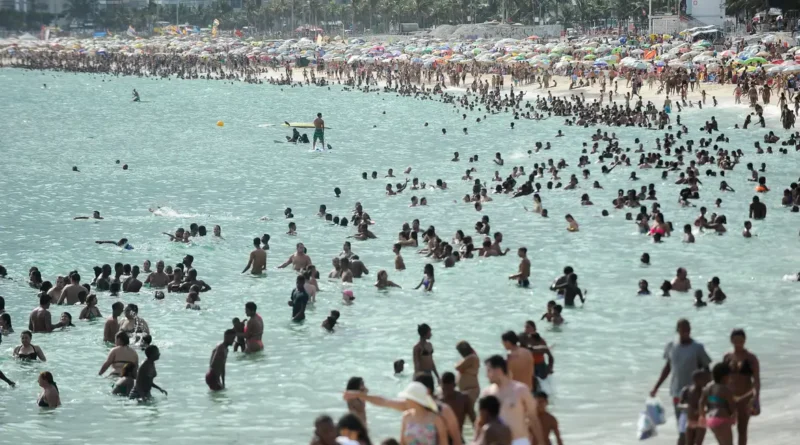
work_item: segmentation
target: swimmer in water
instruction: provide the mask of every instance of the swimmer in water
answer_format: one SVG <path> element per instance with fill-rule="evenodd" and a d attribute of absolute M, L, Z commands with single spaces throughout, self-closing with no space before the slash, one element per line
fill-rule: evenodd
<path fill-rule="evenodd" d="M 100 212 L 98 211 L 94 211 L 91 217 L 87 216 L 78 216 L 73 218 L 73 220 L 86 220 L 90 219 L 103 220 L 104 218 L 100 216 Z"/>

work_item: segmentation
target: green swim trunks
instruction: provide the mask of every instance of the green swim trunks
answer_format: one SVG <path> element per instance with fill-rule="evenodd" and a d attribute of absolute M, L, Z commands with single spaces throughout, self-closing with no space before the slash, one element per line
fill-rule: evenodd
<path fill-rule="evenodd" d="M 317 128 L 314 132 L 314 138 L 316 138 L 324 140 L 324 129 Z"/>

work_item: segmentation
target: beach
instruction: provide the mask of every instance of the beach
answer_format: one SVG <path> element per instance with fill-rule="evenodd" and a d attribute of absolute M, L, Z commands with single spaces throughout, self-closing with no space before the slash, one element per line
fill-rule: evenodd
<path fill-rule="evenodd" d="M 454 345 L 467 339 L 481 358 L 504 353 L 499 335 L 534 319 L 556 358 L 550 411 L 558 418 L 566 444 L 620 444 L 636 442 L 636 420 L 664 363 L 664 345 L 675 338 L 675 320 L 685 317 L 715 363 L 730 349 L 728 337 L 734 327 L 748 331 L 748 348 L 760 358 L 762 371 L 761 416 L 751 419 L 749 444 L 793 444 L 798 389 L 791 376 L 800 359 L 793 342 L 800 331 L 786 316 L 800 302 L 795 283 L 782 278 L 796 272 L 797 215 L 780 205 L 781 191 L 797 180 L 797 153 L 756 154 L 751 145 L 770 130 L 786 141 L 776 105 L 765 106 L 766 128 L 734 129 L 752 109 L 734 103 L 733 86 L 701 83 L 708 100 L 700 111 L 698 90 L 687 95 L 696 105 L 677 113 L 689 131 L 682 141 L 710 136 L 698 130 L 714 115 L 729 142 L 714 141 L 725 149 L 745 151 L 744 163 L 765 164 L 772 192 L 763 195 L 770 216 L 754 223 L 754 239 L 739 236 L 754 188 L 742 164 L 723 178 L 705 176 L 697 208 L 678 205 L 674 172 L 664 181 L 660 170 L 621 166 L 605 176 L 596 162 L 580 168 L 576 162 L 596 131 L 616 133 L 622 147 L 636 149 L 635 138 L 650 151 L 667 130 L 606 126 L 564 126 L 565 116 L 515 120 L 513 112 L 492 113 L 384 90 L 385 78 L 368 94 L 328 79 L 328 86 L 269 85 L 267 79 L 280 77 L 281 68 L 256 75 L 264 84 L 242 82 L 1 69 L 0 82 L 15 88 L 0 90 L 0 129 L 6 149 L 0 180 L 6 203 L 0 210 L 0 260 L 14 280 L 0 280 L 0 291 L 19 334 L 37 295 L 26 283 L 28 268 L 36 265 L 49 280 L 76 268 L 90 282 L 92 265 L 163 260 L 174 267 L 187 253 L 211 291 L 203 293 L 199 311 L 184 310 L 184 293 L 154 300 L 152 289 L 117 297 L 98 291 L 98 307 L 106 317 L 113 302 L 137 303 L 159 349 L 158 382 L 170 392 L 146 405 L 109 396 L 112 381 L 95 375 L 109 348 L 101 342 L 102 320 L 77 322 L 77 306 L 50 308 L 56 318 L 63 310 L 74 314 L 76 326 L 48 334 L 34 334 L 34 342 L 48 354 L 47 363 L 21 363 L 9 357 L 18 335 L 2 336 L 0 369 L 19 385 L 0 391 L 0 409 L 9 441 L 47 440 L 56 436 L 98 445 L 122 430 L 137 439 L 199 444 L 268 442 L 272 444 L 304 444 L 311 438 L 314 417 L 325 412 L 335 418 L 348 411 L 341 397 L 350 376 L 362 376 L 371 393 L 393 397 L 412 380 L 411 356 L 418 324 L 429 323 L 439 372 L 451 371 L 460 357 Z M 512 254 L 460 261 L 453 269 L 404 247 L 405 271 L 394 271 L 392 248 L 402 224 L 416 219 L 449 241 L 459 229 L 474 235 L 473 225 L 485 214 Z M 532 198 L 493 193 L 481 212 L 462 200 L 473 184 L 460 179 L 467 168 L 489 184 L 496 170 L 505 177 L 515 165 L 528 171 L 550 159 L 567 161 L 560 182 L 586 168 L 592 173 L 574 190 L 544 188 L 540 193 L 549 218 L 525 211 Z M 682 244 L 677 233 L 659 245 L 639 233 L 635 224 L 611 204 L 619 189 L 637 188 L 655 183 L 662 208 L 677 230 L 697 217 L 700 205 L 727 215 L 730 230 L 725 236 L 695 230 L 696 244 Z M 211 394 L 203 383 L 210 351 L 249 301 L 255 301 L 264 320 L 265 353 L 254 356 L 229 353 L 226 391 Z M 287 303 L 297 274 L 276 267 L 294 253 L 297 242 L 303 242 L 320 273 L 320 292 L 302 324 L 291 322 Z M 547 288 L 567 265 L 574 267 L 588 293 L 585 305 L 563 311 L 567 323 L 556 328 L 539 319 L 555 294 Z M 729 296 L 724 305 L 695 309 L 690 293 L 661 298 L 655 289 L 684 266 L 697 290 L 716 275 Z M 310 153 L 307 145 L 282 143 L 291 131 L 282 122 L 312 122 L 318 112 L 326 120 L 328 153 Z M 314 215 L 323 203 L 333 215 L 350 217 L 357 201 L 372 215 L 375 239 L 354 241 L 355 227 L 335 227 Z M 371 272 L 351 285 L 325 279 L 346 240 Z M 599 98 L 599 86 L 569 90 L 569 77 L 555 76 L 558 86 L 545 91 L 534 84 L 513 86 L 530 102 L 538 96 Z M 50 370 L 58 380 L 63 407 L 43 415 L 36 406 L 36 372 Z M 271 234 L 266 278 L 241 275 L 254 237 Z M 394 411 L 367 407 L 372 441 L 398 436 L 400 418 Z M 224 240 L 208 236 L 173 244 L 162 234 L 193 223 L 221 227 Z M 505 278 L 517 270 L 516 248 L 526 245 L 532 264 L 531 287 L 524 290 Z M 650 444 L 674 443 L 677 436 L 666 383 L 658 394 L 669 415 Z M 409 190 L 387 197 L 384 188 L 406 180 L 447 181 L 448 189 Z M 414 291 L 426 263 L 436 266 L 434 292 Z M 383 268 L 402 289 L 376 290 L 374 276 Z M 640 97 L 661 109 L 665 96 L 643 85 Z M 332 309 L 342 314 L 333 334 L 319 326 Z M 132 251 L 92 242 L 124 237 Z M 291 208 L 298 235 L 288 235 L 284 209 Z M 578 233 L 564 231 L 567 212 L 582 224 Z M 637 281 L 648 280 L 654 295 L 637 296 Z M 72 221 L 95 210 L 105 215 L 102 221 Z M 406 372 L 395 376 L 391 364 L 399 358 L 408 362 Z M 459 98 L 473 79 L 469 74 L 463 86 L 443 90 Z M 426 207 L 408 207 L 411 196 L 428 198 Z M 353 305 L 342 302 L 344 288 L 357 295 Z M 581 206 L 580 194 L 590 193 L 594 206 Z M 613 100 L 624 105 L 625 80 Z M 550 143 L 553 149 L 534 152 L 535 142 Z M 737 192 L 717 191 L 722 178 Z M 508 93 L 513 82 L 507 74 L 501 94 Z M 498 151 L 506 161 L 501 167 L 491 161 Z M 294 82 L 303 81 L 302 67 L 292 72 Z M 649 267 L 638 260 L 645 251 L 652 257 Z M 130 102 L 133 88 L 141 95 L 141 103 Z M 375 170 L 379 179 L 361 179 Z M 481 387 L 489 385 L 481 368 Z M 383 178 L 392 167 L 396 178 Z M 634 170 L 642 180 L 627 179 Z M 450 162 L 456 151 L 463 161 Z"/>

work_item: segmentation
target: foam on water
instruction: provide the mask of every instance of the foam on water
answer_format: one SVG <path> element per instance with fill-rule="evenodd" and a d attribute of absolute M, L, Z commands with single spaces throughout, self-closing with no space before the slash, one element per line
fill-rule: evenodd
<path fill-rule="evenodd" d="M 418 323 L 430 323 L 439 371 L 451 370 L 458 359 L 455 342 L 466 338 L 482 358 L 502 351 L 500 333 L 539 318 L 552 294 L 546 287 L 565 265 L 573 265 L 589 295 L 585 307 L 565 312 L 568 323 L 558 331 L 540 325 L 540 332 L 555 347 L 557 395 L 551 408 L 560 421 L 566 444 L 621 444 L 634 442 L 637 416 L 663 364 L 661 355 L 679 317 L 691 319 L 694 335 L 717 361 L 729 349 L 728 334 L 734 326 L 747 329 L 748 347 L 762 360 L 762 416 L 751 421 L 751 445 L 795 444 L 799 417 L 796 339 L 800 331 L 794 316 L 800 300 L 797 284 L 781 278 L 797 271 L 797 215 L 779 207 L 780 190 L 797 178 L 797 155 L 748 155 L 743 162 L 767 163 L 769 217 L 753 224 L 757 239 L 738 236 L 753 192 L 742 165 L 724 179 L 738 192 L 718 193 L 719 178 L 704 178 L 699 207 L 721 196 L 730 231 L 726 236 L 698 235 L 696 245 L 683 245 L 677 236 L 655 246 L 609 204 L 618 190 L 655 183 L 666 216 L 678 229 L 696 217 L 698 209 L 678 207 L 674 177 L 662 182 L 659 170 L 640 170 L 641 182 L 628 182 L 629 169 L 619 167 L 605 177 L 593 163 L 591 178 L 574 191 L 547 191 L 541 194 L 550 219 L 521 210 L 531 199 L 499 196 L 483 206 L 494 230 L 503 232 L 507 247 L 528 246 L 532 265 L 531 289 L 521 290 L 505 278 L 518 267 L 515 256 L 464 261 L 451 270 L 437 265 L 435 291 L 427 294 L 415 291 L 425 259 L 404 248 L 407 271 L 393 272 L 391 247 L 403 222 L 417 218 L 448 240 L 458 228 L 470 233 L 481 214 L 459 200 L 472 186 L 459 180 L 472 154 L 480 154 L 477 177 L 487 180 L 520 164 L 530 173 L 534 162 L 564 158 L 572 165 L 560 175 L 566 184 L 583 144 L 596 129 L 562 127 L 563 120 L 520 121 L 509 131 L 510 114 L 484 117 L 476 111 L 462 122 L 461 111 L 437 102 L 321 89 L 123 78 L 101 80 L 96 76 L 0 70 L 0 95 L 0 192 L 0 261 L 16 280 L 0 282 L 0 289 L 18 332 L 23 330 L 37 294 L 24 284 L 28 268 L 36 264 L 48 281 L 77 267 L 86 280 L 96 264 L 164 259 L 170 265 L 191 253 L 200 275 L 214 290 L 202 295 L 202 311 L 184 311 L 184 294 L 155 301 L 150 290 L 120 298 L 137 304 L 162 352 L 156 381 L 170 393 L 145 406 L 109 396 L 111 380 L 95 376 L 109 349 L 102 344 L 102 321 L 77 322 L 78 308 L 67 308 L 77 321 L 69 331 L 33 337 L 48 357 L 47 363 L 17 363 L 10 358 L 16 337 L 5 337 L 0 349 L 0 368 L 19 386 L 0 389 L 0 420 L 7 443 L 45 443 L 54 439 L 102 445 L 121 433 L 133 444 L 161 439 L 180 444 L 261 443 L 294 445 L 308 441 L 314 416 L 324 412 L 337 416 L 346 411 L 341 395 L 349 376 L 361 375 L 373 393 L 392 396 L 405 386 L 411 375 L 391 376 L 392 361 L 403 357 L 409 365 Z M 295 278 L 290 270 L 272 270 L 303 241 L 324 277 L 351 228 L 330 227 L 314 216 L 321 203 L 337 216 L 348 216 L 356 200 L 379 222 L 370 228 L 379 239 L 352 244 L 372 273 L 353 285 L 355 305 L 342 304 L 339 284 L 325 282 L 303 325 L 291 324 L 287 303 Z M 229 355 L 226 392 L 209 395 L 203 380 L 212 348 L 252 299 L 265 321 L 263 356 Z M 718 275 L 729 298 L 724 306 L 695 310 L 688 295 L 636 297 L 638 279 L 647 279 L 653 288 L 685 266 L 696 289 Z M 288 130 L 260 127 L 264 122 L 305 121 L 319 112 L 334 129 L 325 134 L 335 148 L 331 155 L 312 155 L 302 146 L 275 144 Z M 448 181 L 450 190 L 410 191 L 395 197 L 384 196 L 385 180 L 361 180 L 361 173 L 409 167 L 422 182 Z M 680 113 L 696 142 L 703 136 L 696 131 L 713 113 L 724 129 L 743 121 L 744 108 L 691 109 Z M 257 281 L 241 275 L 253 237 L 270 232 L 269 277 Z M 63 408 L 42 415 L 35 403 L 37 371 L 52 370 L 61 390 Z M 193 223 L 222 226 L 223 240 L 207 238 L 188 245 L 169 243 L 162 234 Z M 373 439 L 398 435 L 400 415 L 370 406 L 368 413 Z M 767 129 L 725 130 L 732 142 L 726 147 L 749 152 Z M 663 132 L 610 127 L 628 148 L 638 136 L 648 148 Z M 402 288 L 380 293 L 372 285 L 374 275 L 383 267 Z M 332 308 L 341 311 L 340 327 L 331 335 L 318 326 Z M 94 240 L 128 238 L 136 250 L 128 251 L 94 244 Z M 675 443 L 675 427 L 671 417 L 652 444 Z M 289 238 L 283 208 L 292 207 L 300 235 Z M 70 219 L 97 209 L 108 219 L 92 225 Z M 582 226 L 579 233 L 566 233 L 563 215 L 570 212 Z M 408 208 L 410 195 L 428 198 L 428 208 Z M 527 156 L 536 141 L 552 143 L 554 149 Z M 107 316 L 114 298 L 99 294 L 99 309 Z M 150 103 L 143 107 L 128 100 L 133 87 Z M 490 160 L 500 151 L 509 162 L 499 170 Z M 595 206 L 580 207 L 580 194 L 589 193 Z M 643 268 L 637 259 L 647 250 L 653 266 Z M 158 203 L 166 213 L 157 218 L 147 210 Z M 462 162 L 450 162 L 453 151 L 461 152 Z M 342 198 L 333 198 L 333 187 L 342 188 Z M 589 188 L 598 179 L 605 190 Z M 131 166 L 123 172 L 116 159 Z"/>

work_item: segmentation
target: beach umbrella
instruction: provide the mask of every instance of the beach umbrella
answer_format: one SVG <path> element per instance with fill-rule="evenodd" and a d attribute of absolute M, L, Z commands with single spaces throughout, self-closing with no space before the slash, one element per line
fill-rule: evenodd
<path fill-rule="evenodd" d="M 762 57 L 753 57 L 746 59 L 743 63 L 743 64 L 748 65 L 752 65 L 760 63 L 763 64 L 767 63 L 768 61 Z"/>
<path fill-rule="evenodd" d="M 589 61 L 597 59 L 595 58 L 597 57 L 591 54 L 589 54 L 583 57 L 584 60 L 588 60 Z"/>
<path fill-rule="evenodd" d="M 532 35 L 527 37 L 527 40 L 536 40 L 540 39 L 540 37 L 536 35 Z"/>
<path fill-rule="evenodd" d="M 607 67 L 608 65 L 607 61 L 599 60 L 593 63 L 593 66 L 598 67 Z"/>
<path fill-rule="evenodd" d="M 642 70 L 646 69 L 650 66 L 648 64 L 642 61 L 638 61 L 631 65 L 632 68 Z"/>

